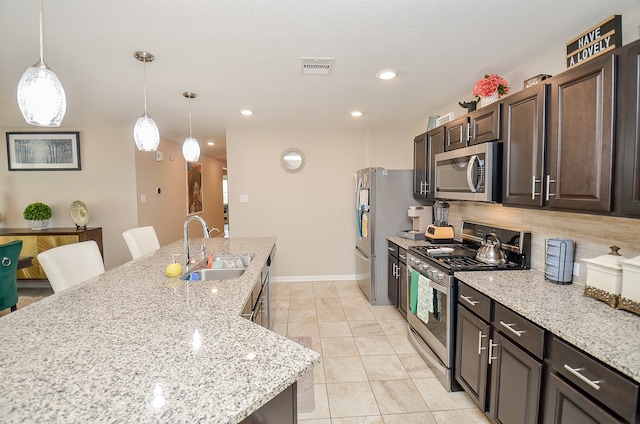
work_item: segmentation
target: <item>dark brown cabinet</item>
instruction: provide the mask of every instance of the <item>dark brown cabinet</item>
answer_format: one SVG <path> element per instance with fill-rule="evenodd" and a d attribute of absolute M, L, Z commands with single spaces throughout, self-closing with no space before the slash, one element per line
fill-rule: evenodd
<path fill-rule="evenodd" d="M 549 109 L 549 143 L 547 172 L 543 180 L 541 189 L 550 207 L 575 210 L 609 212 L 612 208 L 612 188 L 615 124 L 616 72 L 616 54 L 609 54 L 590 61 L 567 71 L 551 79 L 551 91 Z"/>
<path fill-rule="evenodd" d="M 504 113 L 502 126 L 503 142 L 503 204 L 512 205 L 535 206 L 542 206 L 544 197 L 541 192 L 544 172 L 545 136 L 545 122 L 548 86 L 542 83 L 540 86 L 519 92 L 505 98 L 502 105 Z"/>
<path fill-rule="evenodd" d="M 477 291 L 459 282 L 456 346 L 456 378 L 470 397 L 493 423 L 506 424 L 537 424 L 542 384 L 544 331 L 519 315 L 496 303 Z"/>
<path fill-rule="evenodd" d="M 467 147 L 468 135 L 468 129 L 469 119 L 466 114 L 464 117 L 456 119 L 448 123 L 447 124 L 445 130 L 445 138 L 444 151 L 449 151 L 461 148 Z"/>
<path fill-rule="evenodd" d="M 406 263 L 407 254 L 405 249 L 391 242 L 388 242 L 388 296 L 390 301 L 406 319 L 407 314 L 408 300 L 408 281 Z"/>
<path fill-rule="evenodd" d="M 490 325 L 474 315 L 464 307 L 458 306 L 457 331 L 456 366 L 455 371 L 457 380 L 469 396 L 478 406 L 482 411 L 486 411 L 487 380 L 488 370 L 487 344 L 490 331 Z"/>
<path fill-rule="evenodd" d="M 624 110 L 623 119 L 623 130 L 618 139 L 623 141 L 622 149 L 624 153 L 622 161 L 623 168 L 622 183 L 622 213 L 640 214 L 640 85 L 640 42 L 636 42 L 625 48 L 623 55 L 624 65 L 622 70 L 623 78 L 621 93 L 625 93 L 622 97 Z"/>
<path fill-rule="evenodd" d="M 640 384 L 620 374 L 555 336 L 551 340 L 551 351 L 549 357 L 551 371 L 546 388 L 547 397 L 544 418 L 544 423 L 549 424 L 608 423 L 640 423 L 639 398 Z"/>
<path fill-rule="evenodd" d="M 499 140 L 501 133 L 501 111 L 502 107 L 500 103 L 494 103 L 469 113 L 469 138 L 468 145 L 472 145 Z"/>
<path fill-rule="evenodd" d="M 413 189 L 413 197 L 417 199 L 422 199 L 427 198 L 430 189 L 429 184 L 429 145 L 427 139 L 427 133 L 423 133 L 414 138 Z"/>

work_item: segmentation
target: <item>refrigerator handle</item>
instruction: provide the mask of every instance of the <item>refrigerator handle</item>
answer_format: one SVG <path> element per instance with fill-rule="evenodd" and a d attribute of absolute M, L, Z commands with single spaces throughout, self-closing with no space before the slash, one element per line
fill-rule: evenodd
<path fill-rule="evenodd" d="M 356 246 L 356 255 L 361 259 L 365 261 L 370 263 L 370 258 L 366 257 Z"/>

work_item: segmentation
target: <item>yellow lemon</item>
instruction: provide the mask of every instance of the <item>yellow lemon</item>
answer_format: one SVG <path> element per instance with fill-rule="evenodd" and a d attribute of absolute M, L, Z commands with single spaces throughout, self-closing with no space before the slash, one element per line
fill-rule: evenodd
<path fill-rule="evenodd" d="M 182 268 L 181 264 L 177 263 L 172 263 L 166 266 L 165 272 L 168 277 L 179 277 L 182 273 Z"/>

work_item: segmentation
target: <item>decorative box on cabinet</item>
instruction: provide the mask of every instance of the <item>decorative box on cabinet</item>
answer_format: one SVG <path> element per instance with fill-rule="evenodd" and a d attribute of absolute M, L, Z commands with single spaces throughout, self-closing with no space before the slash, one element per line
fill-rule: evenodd
<path fill-rule="evenodd" d="M 23 247 L 20 254 L 22 256 L 28 256 L 33 258 L 33 265 L 29 267 L 18 270 L 17 276 L 19 280 L 46 280 L 46 275 L 37 260 L 38 253 L 58 246 L 92 240 L 96 241 L 103 257 L 102 227 L 90 227 L 86 229 L 66 228 L 51 228 L 35 231 L 28 228 L 0 228 L 0 244 L 19 239 L 23 241 Z"/>

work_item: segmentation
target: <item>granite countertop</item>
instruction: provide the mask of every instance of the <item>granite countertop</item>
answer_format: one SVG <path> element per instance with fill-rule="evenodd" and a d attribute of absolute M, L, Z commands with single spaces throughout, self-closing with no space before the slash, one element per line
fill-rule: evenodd
<path fill-rule="evenodd" d="M 423 240 L 413 240 L 398 236 L 387 236 L 387 240 L 392 242 L 405 249 L 409 249 L 409 247 L 416 246 L 424 246 L 430 244 Z"/>
<path fill-rule="evenodd" d="M 640 317 L 629 312 L 612 308 L 600 301 L 583 295 L 584 287 L 576 284 L 564 285 L 555 284 L 545 280 L 543 272 L 536 270 L 520 271 L 478 272 L 457 272 L 455 277 L 530 320 L 638 382 L 640 382 Z"/>
<path fill-rule="evenodd" d="M 172 261 L 172 253 L 182 253 L 184 243 L 177 241 L 149 255 L 124 264 L 78 286 L 54 295 L 0 318 L 0 418 L 7 423 L 38 422 L 169 422 L 173 423 L 196 422 L 237 423 L 276 396 L 319 362 L 319 354 L 241 317 L 240 313 L 275 243 L 275 238 L 256 238 L 234 239 L 205 239 L 208 253 L 254 253 L 254 259 L 242 277 L 228 281 L 186 282 L 164 276 L 165 266 Z"/>

